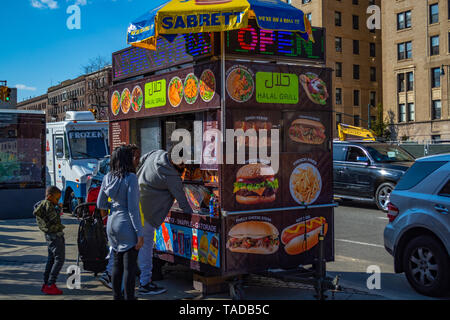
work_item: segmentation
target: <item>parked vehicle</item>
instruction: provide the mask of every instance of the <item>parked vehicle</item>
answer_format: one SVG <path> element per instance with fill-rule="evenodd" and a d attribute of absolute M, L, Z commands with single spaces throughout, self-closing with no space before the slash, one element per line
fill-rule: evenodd
<path fill-rule="evenodd" d="M 386 211 L 390 194 L 398 181 L 414 162 L 414 157 L 404 149 L 396 145 L 378 142 L 362 141 L 333 141 L 333 160 L 334 196 L 343 199 L 358 200 L 375 202 L 380 210 Z"/>
<path fill-rule="evenodd" d="M 386 250 L 394 257 L 394 265 L 396 274 L 404 272 L 409 283 L 419 293 L 430 296 L 443 296 L 450 290 L 450 160 L 450 154 L 425 157 L 417 159 L 415 163 L 400 180 L 391 194 L 388 206 L 388 213 L 389 223 L 384 230 L 384 242 Z"/>
<path fill-rule="evenodd" d="M 78 204 L 84 202 L 87 194 L 87 178 L 96 166 L 98 161 L 108 154 L 108 147 L 107 143 L 108 131 L 108 123 L 104 121 L 96 121 L 93 114 L 89 111 L 67 111 L 65 121 L 51 123 L 47 123 L 47 158 L 46 165 L 49 178 L 47 184 L 55 185 L 62 190 L 62 195 L 61 200 L 66 210 L 72 212 Z"/>

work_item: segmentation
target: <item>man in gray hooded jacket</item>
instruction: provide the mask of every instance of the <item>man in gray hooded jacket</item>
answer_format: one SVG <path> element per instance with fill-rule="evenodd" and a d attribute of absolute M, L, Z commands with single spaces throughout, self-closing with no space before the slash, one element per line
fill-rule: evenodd
<path fill-rule="evenodd" d="M 144 245 L 140 251 L 139 256 L 139 265 L 141 272 L 139 293 L 145 295 L 153 295 L 165 292 L 166 290 L 157 286 L 151 280 L 154 235 L 155 229 L 159 228 L 164 221 L 176 198 L 180 208 L 187 213 L 193 212 L 186 198 L 183 187 L 182 181 L 180 176 L 184 168 L 183 164 L 177 165 L 173 162 L 169 153 L 163 150 L 155 150 L 141 157 L 137 173 L 140 192 L 140 197 L 141 213 L 144 218 Z"/>

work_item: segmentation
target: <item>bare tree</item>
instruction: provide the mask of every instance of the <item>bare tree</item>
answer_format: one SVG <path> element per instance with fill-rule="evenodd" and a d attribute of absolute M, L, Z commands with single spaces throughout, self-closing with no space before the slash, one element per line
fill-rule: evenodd
<path fill-rule="evenodd" d="M 97 57 L 89 59 L 88 63 L 84 65 L 81 66 L 84 75 L 85 74 L 89 74 L 94 72 L 99 71 L 110 65 L 111 65 L 111 60 L 102 56 L 97 56 Z"/>

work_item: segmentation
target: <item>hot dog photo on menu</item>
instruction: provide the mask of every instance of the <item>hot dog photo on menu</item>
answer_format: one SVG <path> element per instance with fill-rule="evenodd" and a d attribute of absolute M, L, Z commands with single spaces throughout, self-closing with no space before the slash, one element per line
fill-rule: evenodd
<path fill-rule="evenodd" d="M 282 232 L 281 236 L 281 240 L 284 247 L 285 252 L 290 255 L 297 255 L 307 251 L 311 249 L 318 244 L 319 240 L 319 236 L 323 225 L 323 234 L 326 235 L 328 230 L 328 223 L 324 217 L 315 217 L 289 226 L 285 228 Z"/>

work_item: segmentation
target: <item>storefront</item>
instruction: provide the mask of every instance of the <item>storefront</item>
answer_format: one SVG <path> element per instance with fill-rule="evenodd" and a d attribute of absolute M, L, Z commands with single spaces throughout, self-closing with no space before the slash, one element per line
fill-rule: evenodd
<path fill-rule="evenodd" d="M 33 217 L 32 211 L 33 205 L 45 197 L 46 178 L 45 163 L 45 113 L 38 111 L 22 111 L 16 110 L 4 109 L 0 111 L 0 201 L 2 209 L 0 211 L 0 219 L 17 219 Z"/>

